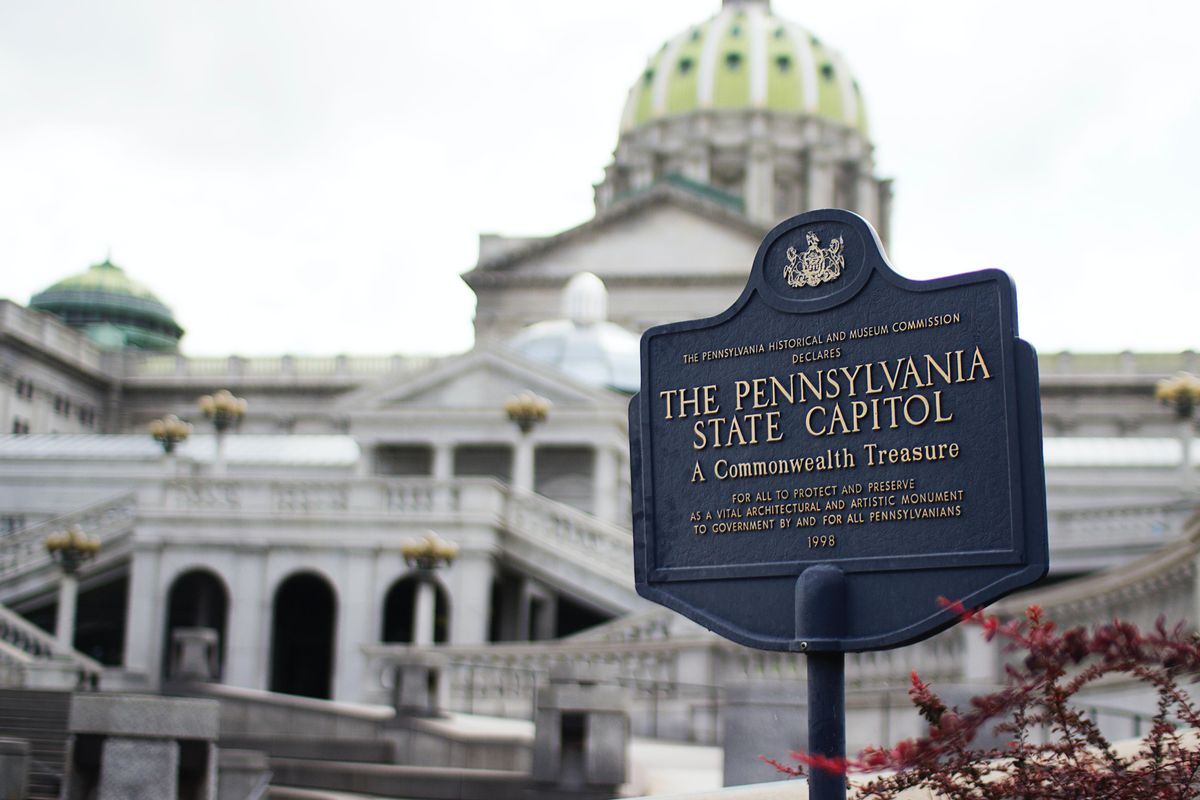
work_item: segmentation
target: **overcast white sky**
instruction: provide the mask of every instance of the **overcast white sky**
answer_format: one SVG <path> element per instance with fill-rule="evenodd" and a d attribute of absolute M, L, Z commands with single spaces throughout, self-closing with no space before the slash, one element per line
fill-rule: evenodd
<path fill-rule="evenodd" d="M 548 235 L 591 216 L 592 187 L 611 155 L 625 93 L 661 41 L 718 10 L 719 0 L 341 2 L 0 2 L 0 295 L 25 304 L 33 292 L 104 257 L 106 252 L 170 304 L 188 331 L 183 348 L 190 354 L 449 352 L 470 346 L 473 297 L 457 277 L 475 262 L 478 232 Z M 1193 3 L 837 0 L 774 0 L 774 11 L 803 24 L 844 55 L 864 89 L 881 173 L 896 179 L 891 262 L 904 274 L 917 279 L 993 266 L 1016 278 L 1023 336 L 1042 350 L 1180 349 L 1197 347 L 1200 232 L 1200 52 L 1195 35 L 1200 15 Z"/>

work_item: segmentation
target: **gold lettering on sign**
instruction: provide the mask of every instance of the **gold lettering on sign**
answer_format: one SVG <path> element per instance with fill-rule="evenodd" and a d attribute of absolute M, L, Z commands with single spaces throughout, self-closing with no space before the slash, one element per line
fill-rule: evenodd
<path fill-rule="evenodd" d="M 944 424 L 956 418 L 946 391 L 951 387 L 992 379 L 992 371 L 980 347 L 934 353 L 912 354 L 894 358 L 820 369 L 739 378 L 726 385 L 712 384 L 660 390 L 663 420 L 691 419 L 693 450 L 747 447 L 784 440 L 783 409 L 798 406 L 803 431 L 813 437 L 841 436 Z M 694 470 L 692 482 L 700 482 L 704 476 Z M 722 413 L 722 408 L 732 408 L 734 413 Z"/>

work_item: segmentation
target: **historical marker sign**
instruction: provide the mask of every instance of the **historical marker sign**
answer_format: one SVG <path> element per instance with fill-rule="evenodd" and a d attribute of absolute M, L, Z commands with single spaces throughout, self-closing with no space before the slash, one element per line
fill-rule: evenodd
<path fill-rule="evenodd" d="M 954 622 L 954 615 L 936 603 L 939 595 L 982 606 L 1040 578 L 1048 567 L 1037 365 L 1033 348 L 1017 337 L 1014 288 L 1005 273 L 990 270 L 928 281 L 907 280 L 890 269 L 874 231 L 860 216 L 828 209 L 794 217 L 770 231 L 758 251 L 746 289 L 730 309 L 716 317 L 655 327 L 642 336 L 642 390 L 630 403 L 637 591 L 740 643 L 759 648 L 819 652 L 883 649 L 916 641 Z M 836 600 L 807 585 L 817 575 L 837 575 Z"/>

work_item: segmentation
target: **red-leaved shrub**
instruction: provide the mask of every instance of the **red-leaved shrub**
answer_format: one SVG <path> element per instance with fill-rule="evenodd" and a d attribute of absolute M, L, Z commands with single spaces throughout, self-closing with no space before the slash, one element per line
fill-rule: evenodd
<path fill-rule="evenodd" d="M 1200 640 L 1182 623 L 1169 629 L 1161 617 L 1151 632 L 1118 620 L 1089 629 L 1082 627 L 1059 631 L 1037 605 L 1028 607 L 1025 619 L 1006 622 L 978 610 L 966 611 L 958 603 L 943 601 L 961 615 L 963 621 L 980 627 L 986 639 L 1003 638 L 1017 657 L 1008 665 L 1004 689 L 972 699 L 969 709 L 950 708 L 913 672 L 909 695 L 928 727 L 924 736 L 899 742 L 894 748 L 869 748 L 846 762 L 793 752 L 794 766 L 764 759 L 786 774 L 797 776 L 809 769 L 882 774 L 859 783 L 857 798 L 887 800 L 909 789 L 923 788 L 946 800 L 1085 798 L 1178 800 L 1200 797 L 1200 710 L 1180 682 L 1195 681 L 1200 671 Z M 1148 734 L 1135 746 L 1120 753 L 1072 698 L 1091 683 L 1116 676 L 1135 679 L 1152 690 L 1157 699 Z M 972 745 L 980 731 L 994 732 L 1008 746 L 992 749 Z"/>

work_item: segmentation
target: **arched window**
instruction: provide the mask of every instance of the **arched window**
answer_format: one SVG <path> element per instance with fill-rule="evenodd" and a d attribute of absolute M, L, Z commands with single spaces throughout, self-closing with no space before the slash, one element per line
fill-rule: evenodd
<path fill-rule="evenodd" d="M 178 576 L 172 583 L 168 593 L 166 633 L 164 643 L 163 674 L 169 677 L 171 665 L 171 651 L 174 631 L 181 628 L 206 628 L 216 631 L 217 639 L 216 679 L 220 680 L 223 674 L 227 619 L 229 602 L 228 594 L 223 581 L 212 572 L 204 569 L 192 569 Z"/>
<path fill-rule="evenodd" d="M 271 650 L 271 691 L 327 699 L 331 697 L 336 624 L 337 602 L 333 589 L 323 577 L 313 573 L 297 573 L 284 580 L 276 590 L 273 604 Z"/>

